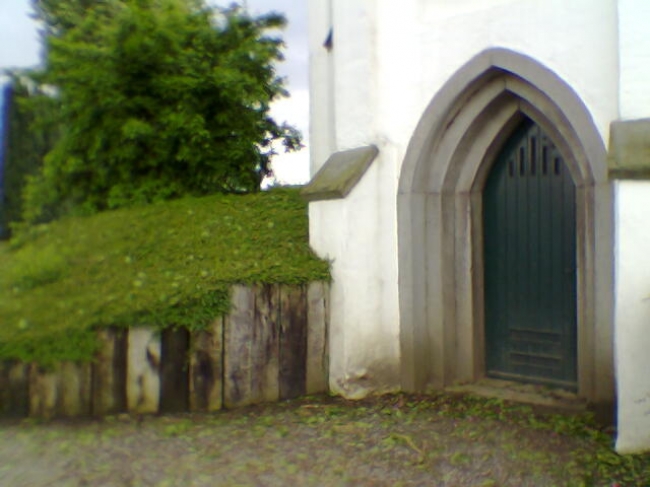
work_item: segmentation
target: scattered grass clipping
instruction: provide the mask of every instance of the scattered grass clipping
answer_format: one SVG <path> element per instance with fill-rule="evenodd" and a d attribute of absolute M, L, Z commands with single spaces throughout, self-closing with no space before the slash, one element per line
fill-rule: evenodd
<path fill-rule="evenodd" d="M 68 218 L 32 229 L 0 247 L 0 360 L 34 361 L 47 366 L 62 360 L 87 361 L 92 359 L 97 346 L 94 330 L 99 327 L 118 326 L 184 327 L 191 330 L 202 329 L 217 317 L 229 311 L 231 286 L 235 284 L 274 283 L 295 285 L 329 279 L 329 264 L 316 257 L 309 247 L 307 208 L 295 189 L 282 189 L 247 195 L 217 195 L 199 198 L 188 198 L 145 206 L 101 213 L 93 216 Z"/>

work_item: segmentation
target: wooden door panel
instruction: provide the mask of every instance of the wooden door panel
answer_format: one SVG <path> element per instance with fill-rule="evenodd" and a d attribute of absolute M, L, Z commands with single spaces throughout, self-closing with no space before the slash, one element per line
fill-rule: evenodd
<path fill-rule="evenodd" d="M 528 120 L 509 139 L 497 158 L 487 180 L 483 195 L 484 225 L 486 370 L 489 376 L 508 378 L 574 387 L 577 381 L 576 358 L 576 275 L 575 186 L 560 154 L 548 136 L 536 125 Z"/>

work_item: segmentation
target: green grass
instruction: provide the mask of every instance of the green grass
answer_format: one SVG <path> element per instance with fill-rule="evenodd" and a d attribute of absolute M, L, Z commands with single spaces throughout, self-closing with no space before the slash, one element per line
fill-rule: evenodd
<path fill-rule="evenodd" d="M 316 257 L 309 248 L 307 209 L 296 190 L 285 189 L 243 196 L 225 195 L 184 199 L 141 207 L 101 213 L 93 216 L 69 218 L 36 228 L 0 248 L 0 359 L 34 360 L 44 365 L 65 359 L 81 361 L 92 359 L 96 346 L 94 328 L 106 326 L 180 326 L 198 330 L 229 310 L 229 290 L 233 284 L 273 283 L 296 284 L 329 279 L 329 264 Z"/>

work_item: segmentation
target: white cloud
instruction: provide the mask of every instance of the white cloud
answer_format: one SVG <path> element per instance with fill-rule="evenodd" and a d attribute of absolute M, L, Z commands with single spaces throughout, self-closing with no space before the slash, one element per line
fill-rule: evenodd
<path fill-rule="evenodd" d="M 28 16 L 31 10 L 28 0 L 0 0 L 0 69 L 5 68 L 34 66 L 39 63 L 40 42 L 35 21 Z"/>
<path fill-rule="evenodd" d="M 310 177 L 309 172 L 309 153 L 307 148 L 303 148 L 301 151 L 279 155 L 274 157 L 272 164 L 275 179 L 279 184 L 293 185 L 304 184 L 309 181 Z"/>
<path fill-rule="evenodd" d="M 298 128 L 303 133 L 303 142 L 305 146 L 301 151 L 293 153 L 279 154 L 273 158 L 272 165 L 277 181 L 286 184 L 302 184 L 309 180 L 309 93 L 306 89 L 291 91 L 291 97 L 277 101 L 272 107 L 271 112 L 272 117 L 279 123 L 286 122 Z"/>
<path fill-rule="evenodd" d="M 302 131 L 306 139 L 308 137 L 309 117 L 309 92 L 305 89 L 297 89 L 290 92 L 290 97 L 277 100 L 272 106 L 271 113 L 274 119 L 279 123 L 286 122 L 297 127 Z"/>

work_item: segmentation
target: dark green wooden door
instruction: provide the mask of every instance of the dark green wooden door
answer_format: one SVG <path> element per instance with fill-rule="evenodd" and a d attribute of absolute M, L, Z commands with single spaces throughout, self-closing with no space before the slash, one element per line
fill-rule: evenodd
<path fill-rule="evenodd" d="M 575 186 L 560 154 L 548 136 L 528 119 L 506 143 L 489 174 L 483 197 L 484 221 L 485 301 L 486 368 L 488 376 L 574 388 L 577 380 L 576 269 Z"/>

